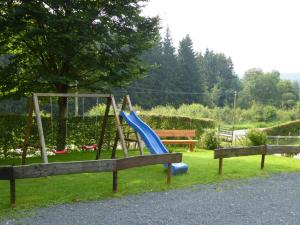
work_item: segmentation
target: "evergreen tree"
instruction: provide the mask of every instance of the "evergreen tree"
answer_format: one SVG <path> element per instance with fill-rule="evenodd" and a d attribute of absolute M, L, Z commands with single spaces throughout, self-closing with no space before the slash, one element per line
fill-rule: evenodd
<path fill-rule="evenodd" d="M 191 103 L 204 103 L 205 91 L 203 80 L 199 72 L 198 67 L 196 61 L 196 55 L 193 49 L 193 44 L 191 39 L 188 34 L 185 38 L 183 38 L 179 45 L 178 55 L 178 59 L 179 67 L 180 74 L 177 80 L 177 85 L 182 92 L 200 93 L 198 94 L 183 96 L 180 98 L 182 103 L 190 104 Z"/>
<path fill-rule="evenodd" d="M 197 61 L 200 73 L 202 74 L 206 82 L 206 86 L 209 92 L 213 92 L 216 93 L 218 87 L 219 98 L 217 103 L 215 97 L 213 104 L 219 106 L 223 106 L 227 104 L 232 105 L 233 99 L 234 91 L 238 91 L 240 88 L 239 78 L 235 75 L 231 58 L 227 58 L 224 54 L 220 53 L 215 53 L 207 49 L 206 50 L 203 56 L 201 55 L 198 56 Z"/>

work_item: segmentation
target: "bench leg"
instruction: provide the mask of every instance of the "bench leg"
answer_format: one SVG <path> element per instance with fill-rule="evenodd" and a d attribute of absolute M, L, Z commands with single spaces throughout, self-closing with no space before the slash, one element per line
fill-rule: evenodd
<path fill-rule="evenodd" d="M 189 144 L 189 151 L 192 152 L 194 151 L 195 145 L 196 144 Z"/>

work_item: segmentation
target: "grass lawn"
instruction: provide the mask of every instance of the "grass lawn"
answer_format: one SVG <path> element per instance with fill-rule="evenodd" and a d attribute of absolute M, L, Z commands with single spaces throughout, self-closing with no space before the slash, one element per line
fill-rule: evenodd
<path fill-rule="evenodd" d="M 161 191 L 171 189 L 188 187 L 195 184 L 203 184 L 207 183 L 220 182 L 224 180 L 240 179 L 258 176 L 265 176 L 274 173 L 300 171 L 300 161 L 295 159 L 282 157 L 270 156 L 266 156 L 265 168 L 263 172 L 260 169 L 260 156 L 254 156 L 224 159 L 223 164 L 223 176 L 217 176 L 218 160 L 213 160 L 213 151 L 199 150 L 193 153 L 187 152 L 183 152 L 183 161 L 189 165 L 189 170 L 187 174 L 174 176 L 169 187 L 166 183 L 166 171 L 164 171 L 162 165 L 149 166 L 124 170 L 119 172 L 119 189 L 117 194 L 112 194 L 112 173 L 89 173 L 73 175 L 65 175 L 41 178 L 18 180 L 16 182 L 17 207 L 14 209 L 10 209 L 9 190 L 9 181 L 0 181 L 0 217 L 19 216 L 30 212 L 29 210 L 44 206 L 55 204 L 102 199 L 146 192 Z M 94 159 L 94 153 L 72 153 L 64 155 L 49 157 L 49 162 L 60 161 L 72 161 Z M 17 162 L 0 160 L 0 165 L 11 164 L 18 164 Z M 40 159 L 29 159 L 28 163 L 33 163 L 40 162 Z M 104 154 L 105 158 L 109 158 L 109 152 Z M 138 153 L 135 151 L 131 151 L 131 156 Z"/>

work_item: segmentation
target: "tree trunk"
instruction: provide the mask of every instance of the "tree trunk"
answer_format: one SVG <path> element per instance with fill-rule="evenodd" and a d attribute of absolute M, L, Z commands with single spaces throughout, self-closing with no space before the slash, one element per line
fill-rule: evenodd
<path fill-rule="evenodd" d="M 66 124 L 67 126 L 66 122 L 67 104 L 67 98 L 65 97 L 59 97 L 58 100 L 59 111 L 58 118 L 58 122 L 57 139 L 56 143 L 57 147 L 56 150 L 61 150 L 65 149 L 66 143 Z"/>

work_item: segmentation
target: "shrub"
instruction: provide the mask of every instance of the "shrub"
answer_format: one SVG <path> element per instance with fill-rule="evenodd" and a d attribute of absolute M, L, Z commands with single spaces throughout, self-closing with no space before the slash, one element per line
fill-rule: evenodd
<path fill-rule="evenodd" d="M 294 135 L 298 136 L 300 133 L 300 120 L 295 120 L 297 121 L 293 121 L 285 123 L 268 128 L 265 131 L 266 134 L 272 136 L 281 135 L 285 136 L 290 135 Z"/>
<path fill-rule="evenodd" d="M 262 145 L 266 144 L 267 138 L 266 134 L 262 131 L 258 129 L 251 129 L 247 132 L 247 136 L 246 134 L 248 140 L 250 141 L 250 145 L 256 146 L 261 145 Z"/>
<path fill-rule="evenodd" d="M 206 130 L 202 136 L 201 140 L 202 146 L 203 148 L 212 150 L 218 148 L 220 144 L 220 142 L 215 130 L 209 129 L 207 130 Z"/>
<path fill-rule="evenodd" d="M 209 119 L 196 119 L 187 117 L 177 116 L 154 115 L 149 115 L 141 114 L 140 117 L 153 129 L 195 129 L 196 131 L 196 135 L 199 139 L 202 133 L 203 133 L 205 129 L 210 128 L 214 128 L 215 124 L 213 120 Z"/>
<path fill-rule="evenodd" d="M 99 108 L 93 108 L 87 115 L 95 115 L 93 116 L 77 117 L 70 117 L 67 121 L 67 144 L 70 146 L 75 146 L 75 149 L 80 149 L 80 145 L 87 145 L 96 143 L 99 136 L 103 119 L 103 116 L 94 116 L 104 109 L 104 106 L 99 106 Z M 25 125 L 26 127 L 27 116 L 13 115 L 0 115 L 0 157 L 4 157 L 13 156 L 15 149 L 22 147 Z M 142 119 L 154 129 L 195 129 L 198 137 L 202 134 L 204 129 L 214 127 L 214 121 L 209 119 L 192 119 L 187 117 L 173 116 L 142 115 Z M 49 116 L 43 116 L 42 121 L 45 140 L 47 149 L 51 149 L 55 145 L 57 125 L 57 121 L 55 118 L 52 124 Z M 112 146 L 116 132 L 115 121 L 114 117 L 109 117 L 108 120 L 104 140 L 104 149 Z M 35 117 L 33 120 L 33 125 L 30 140 L 30 145 L 31 153 L 37 152 L 40 147 Z M 127 133 L 128 127 L 124 125 L 124 132 Z"/>

